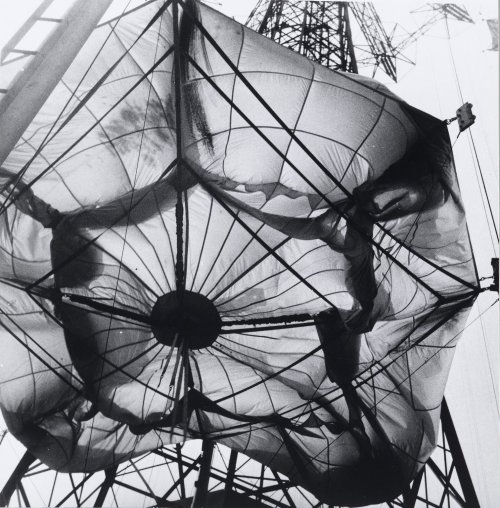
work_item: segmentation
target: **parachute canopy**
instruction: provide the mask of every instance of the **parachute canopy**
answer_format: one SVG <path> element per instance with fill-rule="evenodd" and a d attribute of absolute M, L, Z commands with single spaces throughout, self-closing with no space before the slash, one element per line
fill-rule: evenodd
<path fill-rule="evenodd" d="M 4 163 L 0 175 L 3 204 L 0 217 L 1 337 L 4 352 L 0 404 L 10 431 L 41 460 L 61 471 L 91 471 L 105 468 L 152 449 L 195 438 L 219 441 L 286 475 L 329 504 L 365 505 L 397 496 L 418 472 L 436 445 L 440 404 L 456 341 L 478 288 L 446 124 L 406 104 L 381 84 L 361 76 L 330 71 L 279 46 L 205 6 L 190 2 L 148 2 L 96 28 Z"/>

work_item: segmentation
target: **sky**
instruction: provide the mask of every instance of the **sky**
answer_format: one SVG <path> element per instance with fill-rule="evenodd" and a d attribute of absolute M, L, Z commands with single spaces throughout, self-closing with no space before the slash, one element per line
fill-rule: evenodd
<path fill-rule="evenodd" d="M 458 137 L 456 123 L 450 126 L 450 134 L 453 142 L 458 174 L 480 277 L 491 275 L 490 258 L 498 255 L 498 247 L 491 237 L 483 204 L 484 198 L 476 169 L 480 166 L 495 214 L 498 220 L 498 141 L 499 137 L 498 53 L 488 50 L 492 42 L 484 19 L 498 17 L 496 1 L 476 2 L 471 1 L 466 4 L 475 24 L 449 22 L 450 39 L 444 23 L 439 23 L 405 53 L 416 65 L 400 64 L 400 81 L 396 84 L 381 75 L 376 76 L 409 103 L 442 119 L 454 117 L 456 108 L 466 101 L 471 102 L 477 118 L 475 126 Z M 498 334 L 498 304 L 494 304 L 497 297 L 492 293 L 483 293 L 471 315 L 470 324 L 459 344 L 447 391 L 447 396 L 472 474 L 484 506 L 494 506 L 500 496 L 500 484 L 496 481 L 500 470 L 498 452 L 500 448 L 498 386 L 500 358 Z M 398 22 L 397 33 L 402 34 L 415 30 L 428 14 L 409 12 L 424 3 L 379 0 L 374 3 L 388 31 Z M 41 0 L 0 0 L 0 48 L 4 45 Z M 221 0 L 207 3 L 239 21 L 244 23 L 257 0 Z"/>

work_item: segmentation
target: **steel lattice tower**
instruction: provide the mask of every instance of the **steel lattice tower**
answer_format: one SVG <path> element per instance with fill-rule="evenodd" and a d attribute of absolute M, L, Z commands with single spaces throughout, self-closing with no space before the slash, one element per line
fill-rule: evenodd
<path fill-rule="evenodd" d="M 246 23 L 251 28 L 283 45 L 292 49 L 314 61 L 332 69 L 358 73 L 358 66 L 373 66 L 374 72 L 381 67 L 388 76 L 396 80 L 396 61 L 398 53 L 391 43 L 391 38 L 386 32 L 376 11 L 371 3 L 330 2 L 275 0 L 260 0 L 251 13 Z M 363 44 L 357 46 L 355 51 L 351 28 L 352 19 L 356 20 L 356 25 L 361 30 L 364 40 Z"/>
<path fill-rule="evenodd" d="M 269 37 L 277 42 L 306 56 L 310 59 L 330 68 L 347 70 L 352 73 L 358 71 L 351 34 L 349 15 L 349 10 L 346 4 L 342 2 L 331 4 L 315 2 L 296 2 L 292 3 L 285 0 L 279 0 L 267 1 L 261 0 L 250 16 L 247 25 L 260 33 Z"/>
<path fill-rule="evenodd" d="M 429 18 L 415 31 L 407 35 L 396 43 L 394 39 L 394 32 L 387 33 L 376 10 L 371 2 L 345 2 L 306 0 L 259 0 L 246 21 L 247 26 L 283 45 L 331 69 L 357 73 L 360 68 L 371 68 L 373 76 L 380 67 L 392 80 L 397 81 L 397 60 L 412 64 L 411 60 L 404 56 L 403 51 L 439 21 L 446 19 L 472 23 L 473 21 L 465 9 L 454 4 L 427 4 L 416 12 L 429 12 Z M 353 40 L 352 27 L 359 33 L 358 41 Z"/>

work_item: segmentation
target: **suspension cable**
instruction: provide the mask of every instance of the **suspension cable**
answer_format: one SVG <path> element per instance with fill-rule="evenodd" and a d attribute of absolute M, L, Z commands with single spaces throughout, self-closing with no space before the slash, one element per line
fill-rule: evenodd
<path fill-rule="evenodd" d="M 487 218 L 487 223 L 495 254 L 497 251 L 497 244 L 499 240 L 499 234 L 487 189 L 473 136 L 471 131 L 469 129 L 469 137 L 473 150 L 475 159 L 477 166 L 475 164 L 476 178 L 480 177 L 482 185 L 482 189 L 478 179 L 478 185 L 480 188 L 480 193 L 484 211 Z M 448 17 L 445 15 L 446 30 L 447 32 L 448 48 L 454 72 L 455 80 L 457 89 L 461 102 L 465 102 L 459 78 L 456 64 L 451 45 L 451 40 L 449 28 Z M 494 229 L 497 242 L 495 243 L 491 229 L 490 221 L 488 219 L 488 214 L 481 190 L 483 191 L 487 201 L 491 221 Z"/>

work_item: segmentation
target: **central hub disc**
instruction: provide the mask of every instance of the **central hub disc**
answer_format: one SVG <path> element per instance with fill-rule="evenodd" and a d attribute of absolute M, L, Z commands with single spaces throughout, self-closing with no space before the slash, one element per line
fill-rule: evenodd
<path fill-rule="evenodd" d="M 177 348 L 183 342 L 191 349 L 198 349 L 210 346 L 217 338 L 220 332 L 222 324 L 218 311 L 210 300 L 203 295 L 189 291 L 184 290 L 181 297 L 176 290 L 159 297 L 152 310 L 151 317 L 152 324 L 151 328 L 156 339 L 163 344 L 172 346 L 176 335 L 179 335 L 176 344 Z"/>

